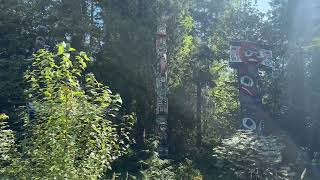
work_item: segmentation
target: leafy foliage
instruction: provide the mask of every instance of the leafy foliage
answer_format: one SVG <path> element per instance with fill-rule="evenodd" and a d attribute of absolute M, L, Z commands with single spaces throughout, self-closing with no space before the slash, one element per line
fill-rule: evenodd
<path fill-rule="evenodd" d="M 14 141 L 15 143 L 15 138 L 12 130 L 8 129 L 8 126 L 6 120 L 6 119 L 10 118 L 8 116 L 4 114 L 0 114 L 0 167 L 5 167 L 9 165 L 14 161 L 14 157 L 13 156 L 15 150 L 15 146 Z M 7 177 L 5 176 L 10 173 L 10 169 L 8 168 L 1 168 L 0 173 L 3 177 Z"/>
<path fill-rule="evenodd" d="M 173 180 L 178 179 L 185 179 L 202 180 L 202 176 L 200 171 L 195 167 L 192 161 L 187 159 L 183 162 L 176 165 L 171 161 L 167 160 L 163 160 L 158 157 L 157 153 L 152 153 L 154 154 L 145 161 L 141 162 L 148 166 L 148 168 L 140 172 L 141 174 L 141 179 L 148 179 L 152 180 L 163 179 Z"/>
<path fill-rule="evenodd" d="M 214 155 L 217 159 L 217 167 L 221 168 L 225 173 L 230 170 L 240 179 L 289 179 L 295 174 L 290 171 L 290 167 L 285 167 L 281 165 L 282 159 L 281 152 L 284 147 L 280 142 L 278 138 L 271 136 L 263 136 L 254 134 L 251 132 L 244 131 L 240 131 L 228 139 L 223 139 L 221 146 L 214 148 Z"/>
<path fill-rule="evenodd" d="M 118 126 L 112 121 L 111 117 L 117 116 L 111 113 L 118 112 L 122 102 L 119 95 L 112 95 L 109 89 L 96 81 L 93 74 L 87 74 L 81 84 L 83 74 L 86 67 L 86 63 L 91 61 L 84 52 L 77 53 L 73 48 L 67 47 L 66 43 L 57 44 L 57 53 L 55 54 L 44 49 L 39 50 L 34 56 L 32 66 L 26 73 L 25 78 L 30 85 L 26 92 L 28 96 L 30 107 L 34 112 L 35 116 L 30 116 L 30 113 L 26 112 L 24 117 L 25 123 L 25 133 L 24 138 L 19 146 L 21 150 L 21 154 L 18 163 L 14 163 L 10 166 L 21 170 L 15 172 L 15 176 L 24 179 L 40 178 L 75 179 L 96 179 L 102 176 L 105 170 L 111 167 L 111 163 L 120 156 L 126 153 L 130 141 L 128 131 L 133 124 L 134 116 L 130 116 L 118 117 L 126 122 L 127 127 Z"/>
<path fill-rule="evenodd" d="M 23 80 L 23 74 L 26 69 L 26 67 L 30 62 L 25 60 L 25 56 L 13 56 L 9 58 L 0 58 L 0 77 L 1 81 L 0 86 L 1 91 L 0 92 L 0 108 L 3 113 L 7 114 L 10 118 L 8 122 L 13 131 L 21 131 L 21 124 L 22 124 L 21 120 L 18 116 L 17 111 L 19 107 L 25 105 L 25 100 L 23 95 L 24 89 L 25 84 Z M 16 135 L 19 136 L 19 134 Z"/>
<path fill-rule="evenodd" d="M 175 175 L 173 167 L 170 165 L 170 161 L 160 159 L 156 153 L 154 153 L 150 158 L 143 162 L 145 163 L 150 167 L 145 170 L 141 171 L 141 175 L 142 179 L 151 179 L 149 180 L 165 179 L 171 180 L 175 179 Z"/>
<path fill-rule="evenodd" d="M 198 180 L 202 180 L 203 178 L 200 171 L 196 168 L 193 162 L 194 161 L 188 160 L 190 159 L 185 159 L 185 161 L 179 164 L 176 168 L 176 179 L 189 179 Z"/>
<path fill-rule="evenodd" d="M 214 81 L 216 86 L 208 90 L 207 100 L 209 108 L 210 108 L 205 117 L 204 125 L 205 127 L 204 132 L 205 138 L 208 142 L 213 143 L 218 141 L 222 138 L 235 132 L 235 130 L 238 126 L 236 120 L 239 113 L 239 105 L 237 101 L 238 95 L 238 89 L 236 89 L 235 81 L 236 82 L 234 74 L 225 62 L 214 62 L 211 71 L 214 72 L 215 76 L 216 77 Z"/>
<path fill-rule="evenodd" d="M 181 179 L 188 179 L 201 180 L 202 178 L 201 172 L 196 168 L 192 160 L 186 159 L 183 161 L 179 163 L 177 163 L 171 160 L 167 159 L 160 159 L 158 153 L 155 151 L 157 146 L 157 142 L 156 141 L 152 141 L 151 142 L 152 138 L 148 140 L 147 145 L 149 146 L 147 150 L 144 150 L 144 152 L 147 156 L 148 157 L 144 160 L 140 160 L 139 163 L 141 167 L 141 169 L 139 172 L 139 176 L 138 174 L 139 179 L 166 179 L 170 180 Z"/>

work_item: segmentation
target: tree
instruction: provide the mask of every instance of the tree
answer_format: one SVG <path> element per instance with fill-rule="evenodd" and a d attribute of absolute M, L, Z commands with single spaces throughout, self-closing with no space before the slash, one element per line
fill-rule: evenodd
<path fill-rule="evenodd" d="M 120 116 L 118 112 L 122 102 L 119 95 L 112 95 L 111 91 L 105 86 L 97 82 L 93 74 L 82 75 L 91 59 L 83 52 L 78 53 L 72 48 L 68 47 L 64 42 L 57 46 L 57 53 L 55 54 L 44 49 L 39 50 L 34 56 L 32 66 L 26 73 L 25 78 L 28 84 L 27 94 L 29 103 L 31 103 L 36 116 L 30 116 L 26 109 L 24 117 L 24 136 L 22 140 L 18 145 L 20 152 L 16 162 L 7 167 L 14 169 L 13 176 L 22 179 L 42 178 L 75 179 L 96 179 L 102 176 L 105 170 L 111 167 L 111 163 L 127 151 L 130 140 L 128 134 L 133 122 L 133 116 Z M 117 126 L 114 116 L 124 124 Z"/>
<path fill-rule="evenodd" d="M 320 99 L 319 93 L 320 91 L 319 83 L 316 82 L 318 82 L 319 74 L 320 74 L 319 69 L 320 66 L 319 61 L 320 56 L 318 48 L 314 48 L 312 54 L 312 61 L 310 65 L 310 80 L 309 78 L 308 83 L 310 86 L 311 91 L 310 94 L 310 118 L 311 124 L 309 125 L 311 129 L 310 134 L 310 141 L 309 143 L 311 152 L 320 152 L 320 145 L 318 140 L 319 136 L 319 131 L 320 125 L 318 120 L 317 120 L 320 115 L 319 108 L 320 108 L 318 103 Z"/>
<path fill-rule="evenodd" d="M 0 86 L 0 108 L 2 112 L 11 117 L 8 119 L 9 125 L 13 130 L 21 131 L 21 121 L 18 117 L 17 108 L 25 104 L 23 94 L 23 89 L 24 85 L 23 80 L 23 73 L 30 62 L 25 60 L 27 56 L 32 55 L 33 41 L 32 26 L 30 22 L 29 10 L 25 3 L 21 0 L 6 1 L 0 0 L 0 30 L 1 28 L 0 37 L 0 77 L 1 81 Z M 17 135 L 19 139 L 19 132 Z"/>
<path fill-rule="evenodd" d="M 30 24 L 28 12 L 30 12 L 27 8 L 22 0 L 14 0 L 10 1 L 0 0 L 0 23 L 1 21 L 0 28 L 2 29 L 0 33 L 0 58 L 7 58 L 13 55 L 29 55 L 33 41 L 30 37 Z"/>
<path fill-rule="evenodd" d="M 137 114 L 137 128 L 136 135 L 137 145 L 142 145 L 142 135 L 145 128 L 147 133 L 152 133 L 155 106 L 154 81 L 153 66 L 155 62 L 154 44 L 155 26 L 155 13 L 153 9 L 155 2 L 146 0 L 126 0 L 122 1 L 113 0 L 109 1 L 101 1 L 101 5 L 103 12 L 109 12 L 102 14 L 104 33 L 102 50 L 97 56 L 97 60 L 92 68 L 93 72 L 97 73 L 97 78 L 103 82 L 108 82 L 114 91 L 118 92 L 122 95 L 124 103 L 124 109 L 127 111 L 135 111 Z"/>
<path fill-rule="evenodd" d="M 230 72 L 228 63 L 222 62 L 214 62 L 214 63 L 210 71 L 214 72 L 215 77 L 214 82 L 216 86 L 211 89 L 209 89 L 207 97 L 208 105 L 204 120 L 204 132 L 207 145 L 208 144 L 214 144 L 219 141 L 223 138 L 235 132 L 234 130 L 239 127 L 239 122 L 238 118 L 240 105 L 238 101 L 238 89 L 236 83 L 235 75 Z"/>

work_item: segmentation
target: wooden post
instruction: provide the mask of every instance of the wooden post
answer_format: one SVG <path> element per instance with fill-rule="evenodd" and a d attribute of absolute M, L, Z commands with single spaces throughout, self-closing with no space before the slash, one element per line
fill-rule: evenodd
<path fill-rule="evenodd" d="M 230 63 L 231 67 L 237 70 L 238 75 L 239 93 L 239 97 L 241 112 L 241 128 L 247 130 L 251 130 L 261 135 L 265 120 L 270 120 L 267 114 L 264 110 L 262 104 L 262 95 L 260 91 L 258 83 L 259 81 L 259 68 L 269 71 L 273 69 L 273 64 L 271 60 L 272 56 L 272 51 L 268 49 L 268 47 L 254 43 L 248 42 L 235 42 L 230 44 Z"/>
<path fill-rule="evenodd" d="M 167 126 L 168 112 L 168 87 L 167 83 L 168 79 L 167 74 L 168 65 L 167 52 L 167 44 L 166 40 L 167 34 L 167 23 L 166 25 L 167 18 L 165 15 L 161 15 L 158 21 L 156 37 L 156 53 L 157 57 L 156 80 L 156 97 L 157 95 L 156 102 L 156 132 L 159 142 L 157 150 L 161 158 L 162 157 L 168 157 L 168 133 L 167 129 L 168 125 Z"/>

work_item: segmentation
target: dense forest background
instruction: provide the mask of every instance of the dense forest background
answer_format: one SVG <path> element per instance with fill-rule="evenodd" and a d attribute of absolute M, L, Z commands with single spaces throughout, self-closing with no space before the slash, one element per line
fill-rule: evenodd
<path fill-rule="evenodd" d="M 37 72 L 29 70 L 33 67 L 41 69 L 42 65 L 35 63 L 32 55 L 37 49 L 36 37 L 44 37 L 47 51 L 38 53 L 38 58 L 51 57 L 50 52 L 58 51 L 59 56 L 68 57 L 55 45 L 64 41 L 77 50 L 87 52 L 74 58 L 88 59 L 87 68 L 81 65 L 77 72 L 95 74 L 94 81 L 100 82 L 113 92 L 97 90 L 102 97 L 105 92 L 113 101 L 98 102 L 105 106 L 112 106 L 121 101 L 121 107 L 110 119 L 118 128 L 126 124 L 121 120 L 128 119 L 135 121 L 130 129 L 130 134 L 123 143 L 130 146 L 123 149 L 112 158 L 104 160 L 100 170 L 91 178 L 114 179 L 295 179 L 300 177 L 314 179 L 318 177 L 320 158 L 318 154 L 320 150 L 320 56 L 319 45 L 320 3 L 312 0 L 301 1 L 295 0 L 270 0 L 271 9 L 265 13 L 259 11 L 255 1 L 245 0 L 6 0 L 0 0 L 0 112 L 9 116 L 8 124 L 1 132 L 13 132 L 17 146 L 15 152 L 23 152 L 26 146 L 32 152 L 37 145 L 25 145 L 32 122 L 27 123 L 29 109 L 30 95 L 47 87 L 41 87 L 42 79 L 38 90 L 32 86 L 32 80 L 25 76 L 27 71 L 31 77 Z M 264 93 L 263 108 L 271 116 L 268 120 L 273 127 L 264 137 L 236 131 L 240 128 L 239 118 L 240 106 L 238 99 L 238 88 L 236 73 L 228 67 L 230 41 L 250 41 L 270 45 L 273 52 L 274 70 L 269 73 L 261 72 L 260 90 Z M 169 11 L 168 28 L 168 40 L 169 115 L 168 119 L 169 131 L 169 158 L 160 159 L 155 152 L 154 134 L 155 118 L 155 68 L 156 64 L 155 37 L 158 17 L 163 10 Z M 62 172 L 52 166 L 38 166 L 49 179 L 56 176 L 69 179 L 91 177 L 79 174 L 68 165 L 59 168 L 75 173 L 71 175 L 59 176 L 53 172 Z M 0 170 L 4 177 L 18 177 L 27 179 L 33 176 L 20 173 L 25 171 L 12 168 L 8 176 L 7 170 Z M 0 165 L 7 168 L 16 159 L 9 163 L 5 153 L 10 151 L 2 150 Z M 198 100 L 201 99 L 201 121 L 196 117 Z M 75 94 L 86 101 L 88 98 L 75 90 Z M 24 160 L 40 154 L 21 155 Z M 88 101 L 84 106 L 97 113 Z M 42 115 L 49 117 L 58 117 L 45 111 Z M 40 157 L 23 167 L 33 166 Z M 51 103 L 65 102 L 65 98 L 58 102 L 48 97 Z M 42 102 L 41 98 L 34 95 L 32 100 Z M 87 166 L 93 168 L 100 163 L 96 162 Z M 202 92 L 200 98 L 197 90 L 199 85 Z M 119 147 L 113 146 L 112 152 L 118 151 Z M 34 173 L 35 177 L 43 177 L 43 174 Z M 201 78 L 196 77 L 199 72 L 204 72 Z M 62 73 L 69 73 L 68 69 L 62 69 Z M 121 139 L 118 135 L 109 138 Z M 73 86 L 82 88 L 81 83 Z M 99 115 L 94 118 L 99 123 Z M 42 136 L 50 136 L 44 131 Z M 48 137 L 44 142 L 53 140 Z M 117 94 L 123 99 L 119 101 Z M 117 139 L 113 143 L 121 143 Z M 92 82 L 87 77 L 87 83 Z M 202 128 L 196 128 L 200 123 Z M 93 102 L 99 101 L 93 98 Z"/>

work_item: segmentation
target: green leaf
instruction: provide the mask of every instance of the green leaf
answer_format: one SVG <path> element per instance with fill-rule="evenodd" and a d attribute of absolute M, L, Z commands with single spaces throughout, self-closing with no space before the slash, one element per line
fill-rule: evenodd
<path fill-rule="evenodd" d="M 67 50 L 70 52 L 75 52 L 77 50 L 75 48 L 71 48 L 71 47 Z"/>
<path fill-rule="evenodd" d="M 61 43 L 57 45 L 58 50 L 57 55 L 62 55 L 64 52 L 65 46 L 66 48 L 66 43 L 64 42 Z"/>
<path fill-rule="evenodd" d="M 8 119 L 9 117 L 5 114 L 1 113 L 3 114 L 0 114 L 0 119 L 5 120 L 3 119 Z"/>
<path fill-rule="evenodd" d="M 88 55 L 84 52 L 80 52 L 80 56 L 82 56 L 85 60 L 89 62 L 90 61 L 92 60 L 87 56 Z"/>

